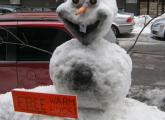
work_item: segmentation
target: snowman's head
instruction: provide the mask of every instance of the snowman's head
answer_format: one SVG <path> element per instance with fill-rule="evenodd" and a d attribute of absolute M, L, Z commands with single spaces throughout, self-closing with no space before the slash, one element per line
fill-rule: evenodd
<path fill-rule="evenodd" d="M 57 13 L 64 23 L 66 27 L 82 44 L 87 45 L 91 43 L 96 40 L 99 40 L 104 37 L 111 27 L 112 22 L 114 19 L 117 12 L 116 0 L 67 0 L 66 2 L 61 5 L 57 8 Z"/>

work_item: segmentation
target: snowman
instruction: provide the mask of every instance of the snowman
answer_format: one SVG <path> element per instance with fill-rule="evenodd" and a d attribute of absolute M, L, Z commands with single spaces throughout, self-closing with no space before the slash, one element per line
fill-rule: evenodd
<path fill-rule="evenodd" d="M 28 91 L 35 91 L 50 93 L 55 93 L 77 95 L 78 101 L 78 106 L 79 116 L 78 120 L 165 120 L 165 113 L 152 106 L 149 106 L 134 99 L 126 98 L 128 92 L 131 84 L 131 79 L 132 63 L 130 58 L 126 51 L 117 45 L 108 41 L 103 38 L 107 34 L 111 27 L 112 22 L 117 12 L 116 1 L 114 0 L 68 0 L 57 8 L 57 12 L 59 16 L 64 23 L 66 27 L 75 37 L 75 38 L 63 44 L 57 48 L 54 52 L 50 61 L 50 76 L 55 86 L 39 87 Z M 26 114 L 22 113 L 14 112 L 13 107 L 11 93 L 7 93 L 0 96 L 0 120 L 59 120 L 58 118 L 47 116 L 40 116 L 32 114 Z"/>
<path fill-rule="evenodd" d="M 165 120 L 165 113 L 160 111 L 155 107 L 148 106 L 138 101 L 131 99 L 125 98 L 128 92 L 131 84 L 131 80 L 132 62 L 129 55 L 119 46 L 104 39 L 104 36 L 107 34 L 111 27 L 112 22 L 114 19 L 117 12 L 116 0 L 68 0 L 56 9 L 59 16 L 64 23 L 66 27 L 76 38 L 69 41 L 58 47 L 55 51 L 50 61 L 50 74 L 51 78 L 56 86 L 58 93 L 65 94 L 70 94 L 77 95 L 78 100 L 79 114 L 79 119 L 82 120 Z"/>

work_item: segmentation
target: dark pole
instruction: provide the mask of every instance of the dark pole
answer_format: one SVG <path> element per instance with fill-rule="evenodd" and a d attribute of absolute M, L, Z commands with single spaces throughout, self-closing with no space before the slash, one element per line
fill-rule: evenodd
<path fill-rule="evenodd" d="M 137 10 L 137 15 L 140 15 L 140 0 L 138 0 L 137 2 L 137 6 L 138 12 Z"/>
<path fill-rule="evenodd" d="M 159 13 L 159 0 L 157 0 L 157 17 Z"/>
<path fill-rule="evenodd" d="M 150 2 L 150 0 L 147 0 L 147 14 L 149 15 Z"/>
<path fill-rule="evenodd" d="M 165 11 L 164 12 L 165 8 L 164 10 L 165 3 L 164 0 L 162 0 L 162 8 L 161 13 L 162 15 Z"/>

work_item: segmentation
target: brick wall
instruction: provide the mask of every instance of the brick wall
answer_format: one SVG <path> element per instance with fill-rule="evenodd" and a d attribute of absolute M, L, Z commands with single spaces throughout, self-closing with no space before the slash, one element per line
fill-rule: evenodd
<path fill-rule="evenodd" d="M 149 15 L 153 17 L 161 14 L 162 10 L 162 4 L 160 1 L 158 4 L 156 0 L 152 2 L 150 2 L 149 9 Z M 140 14 L 142 15 L 147 14 L 147 2 L 141 2 L 140 5 Z"/>

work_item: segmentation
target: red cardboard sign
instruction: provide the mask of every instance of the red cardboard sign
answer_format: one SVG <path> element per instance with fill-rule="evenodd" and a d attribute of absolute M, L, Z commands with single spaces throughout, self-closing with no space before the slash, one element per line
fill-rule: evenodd
<path fill-rule="evenodd" d="M 55 94 L 51 94 L 39 93 L 31 92 L 17 91 L 13 90 L 12 93 L 14 106 L 14 110 L 19 112 L 23 112 L 30 113 L 47 115 L 60 117 L 69 118 L 78 118 L 77 100 L 76 96 L 63 95 Z"/>

